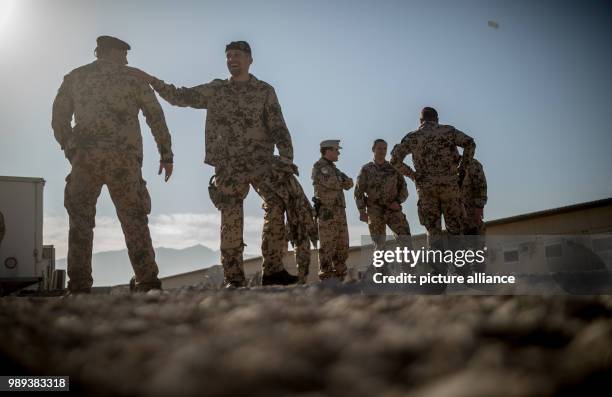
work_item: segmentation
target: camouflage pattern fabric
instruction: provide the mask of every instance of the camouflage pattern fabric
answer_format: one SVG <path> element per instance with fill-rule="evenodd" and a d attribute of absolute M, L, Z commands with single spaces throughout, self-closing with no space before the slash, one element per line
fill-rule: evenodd
<path fill-rule="evenodd" d="M 110 149 L 86 149 L 78 149 L 72 160 L 72 170 L 66 179 L 64 206 L 68 212 L 70 221 L 68 259 L 69 290 L 79 290 L 91 288 L 93 280 L 91 276 L 92 270 L 91 266 L 93 235 L 95 225 L 96 203 L 103 185 L 106 185 L 117 211 L 124 235 L 128 252 L 136 277 L 137 286 L 159 286 L 158 271 L 148 226 L 148 215 L 151 209 L 151 203 L 146 184 L 141 175 L 141 164 L 138 158 L 123 156 Z"/>
<path fill-rule="evenodd" d="M 207 109 L 205 133 L 205 163 L 215 166 L 215 186 L 223 202 L 217 206 L 221 212 L 221 259 L 224 269 L 225 282 L 244 284 L 243 255 L 244 244 L 243 239 L 244 218 L 243 205 L 251 184 L 263 199 L 264 219 L 262 238 L 263 274 L 272 274 L 283 270 L 282 258 L 286 247 L 286 237 L 284 221 L 285 206 L 275 191 L 281 177 L 268 171 L 276 146 L 282 159 L 293 160 L 293 151 L 290 134 L 287 128 L 273 87 L 251 75 L 249 81 L 243 82 L 216 79 L 209 83 L 189 88 L 183 87 L 179 88 L 156 79 L 152 83 L 153 88 L 168 102 L 177 106 Z"/>
<path fill-rule="evenodd" d="M 311 253 L 311 243 L 316 246 L 318 239 L 318 232 L 313 208 L 296 176 L 298 173 L 297 167 L 293 164 L 288 164 L 277 156 L 274 156 L 270 169 L 271 173 L 277 174 L 279 183 L 275 186 L 271 186 L 282 201 L 286 212 L 286 224 L 287 240 L 291 242 L 294 248 L 295 257 L 298 273 L 299 282 L 305 282 L 309 272 Z"/>
<path fill-rule="evenodd" d="M 403 175 L 413 173 L 419 198 L 418 205 L 420 223 L 426 227 L 428 235 L 428 243 L 430 247 L 436 245 L 442 232 L 440 219 L 443 214 L 448 233 L 456 235 L 461 233 L 464 214 L 458 183 L 454 153 L 457 146 L 464 148 L 463 163 L 468 166 L 473 157 L 475 149 L 475 144 L 472 138 L 451 126 L 439 124 L 435 122 L 426 121 L 415 131 L 408 133 L 392 151 L 391 164 Z M 403 161 L 408 154 L 412 154 L 412 158 L 415 168 L 414 172 Z"/>
<path fill-rule="evenodd" d="M 358 176 L 354 191 L 355 199 L 359 212 L 368 214 L 368 225 L 371 236 L 377 249 L 383 249 L 386 238 L 386 229 L 388 225 L 398 240 L 401 235 L 402 240 L 407 240 L 405 236 L 410 236 L 410 228 L 405 215 L 401 209 L 395 211 L 389 207 L 393 202 L 400 204 L 408 198 L 408 191 L 404 178 L 387 160 L 383 164 L 379 165 L 374 162 L 370 162 L 362 167 Z"/>
<path fill-rule="evenodd" d="M 464 233 L 472 235 L 483 235 L 485 232 L 485 226 L 483 222 L 477 220 L 476 213 L 477 209 L 484 208 L 487 202 L 487 183 L 482 164 L 474 158 L 466 168 L 465 175 L 461 184 L 461 194 L 466 213 L 466 217 L 464 221 Z"/>
<path fill-rule="evenodd" d="M 171 139 L 161 107 L 150 87 L 137 78 L 128 74 L 126 67 L 104 60 L 97 60 L 92 63 L 76 69 L 64 77 L 63 82 L 59 89 L 53 105 L 52 125 L 55 136 L 68 158 L 74 150 L 85 147 L 98 148 L 107 148 L 122 152 L 126 155 L 142 158 L 142 138 L 137 114 L 142 110 L 156 142 L 162 160 L 170 162 L 174 159 L 171 147 Z M 73 114 L 75 121 L 74 129 L 71 124 Z"/>
<path fill-rule="evenodd" d="M 293 149 L 290 135 L 285 123 L 274 88 L 267 83 L 251 75 L 250 80 L 246 82 L 216 79 L 209 83 L 189 88 L 183 87 L 179 88 L 156 79 L 152 83 L 153 88 L 168 102 L 177 106 L 207 109 L 205 132 L 205 163 L 215 166 L 232 162 L 239 159 L 268 160 L 274 153 L 275 144 L 281 157 L 293 159 Z"/>
<path fill-rule="evenodd" d="M 70 220 L 68 263 L 69 287 L 71 291 L 87 290 L 92 286 L 91 267 L 92 246 L 96 202 L 103 185 L 107 185 L 123 229 L 130 259 L 135 272 L 137 289 L 159 287 L 158 270 L 148 228 L 148 216 L 151 206 L 146 184 L 141 175 L 142 159 L 142 140 L 137 113 L 142 110 L 156 140 L 161 159 L 170 163 L 173 159 L 171 141 L 162 110 L 152 90 L 138 79 L 129 75 L 124 67 L 101 59 L 66 74 L 53 105 L 52 125 L 55 136 L 71 163 L 72 169 L 66 179 L 65 204 Z M 71 120 L 74 113 L 75 127 L 71 127 Z"/>
<path fill-rule="evenodd" d="M 321 203 L 318 218 L 318 225 L 320 245 L 319 254 L 319 276 L 321 280 L 337 277 L 343 279 L 347 273 L 346 261 L 348 257 L 349 239 L 345 207 L 345 200 L 343 190 L 349 190 L 353 185 L 352 180 L 337 169 L 334 163 L 324 158 L 322 158 L 313 165 L 312 176 L 315 196 Z"/>

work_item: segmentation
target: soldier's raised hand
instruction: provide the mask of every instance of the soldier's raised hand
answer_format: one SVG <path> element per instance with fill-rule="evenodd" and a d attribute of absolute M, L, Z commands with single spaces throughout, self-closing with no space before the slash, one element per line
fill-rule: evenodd
<path fill-rule="evenodd" d="M 160 161 L 159 172 L 158 170 L 158 175 L 162 175 L 162 170 L 164 170 L 165 174 L 165 181 L 167 182 L 171 176 L 173 171 L 173 163 L 169 163 Z"/>
<path fill-rule="evenodd" d="M 126 66 L 126 70 L 127 69 L 129 74 L 142 80 L 148 84 L 149 84 L 155 79 L 154 77 L 139 69 L 134 67 L 130 67 Z"/>

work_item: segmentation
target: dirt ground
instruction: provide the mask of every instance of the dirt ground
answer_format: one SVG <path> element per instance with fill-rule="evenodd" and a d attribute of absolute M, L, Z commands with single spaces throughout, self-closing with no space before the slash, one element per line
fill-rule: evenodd
<path fill-rule="evenodd" d="M 133 294 L 114 291 L 110 294 L 48 298 L 10 297 L 0 298 L 0 354 L 2 375 L 69 375 L 71 389 L 93 395 L 169 396 L 174 395 L 238 396 L 242 395 L 265 396 L 285 395 L 296 396 L 531 396 L 608 394 L 612 383 L 612 296 L 423 296 L 393 295 L 371 296 L 330 288 L 304 286 L 300 287 L 239 289 L 232 291 L 186 288 L 179 290 Z"/>

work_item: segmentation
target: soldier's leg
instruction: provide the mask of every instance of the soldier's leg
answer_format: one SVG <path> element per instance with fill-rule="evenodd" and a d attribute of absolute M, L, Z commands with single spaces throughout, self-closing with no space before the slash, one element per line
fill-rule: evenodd
<path fill-rule="evenodd" d="M 368 228 L 373 242 L 376 250 L 383 250 L 384 248 L 386 237 L 386 225 L 383 210 L 371 207 L 368 207 Z"/>
<path fill-rule="evenodd" d="M 404 247 L 413 250 L 410 228 L 405 214 L 400 210 L 395 211 L 391 210 L 386 212 L 385 217 L 385 221 L 394 234 L 395 236 L 395 244 L 403 250 Z M 400 263 L 397 270 L 400 272 L 408 272 L 414 270 L 416 266 L 411 267 L 409 263 Z"/>
<path fill-rule="evenodd" d="M 346 212 L 344 207 L 336 207 L 335 210 L 334 220 L 337 228 L 336 241 L 336 249 L 333 258 L 334 269 L 336 275 L 340 280 L 344 279 L 347 273 L 347 267 L 346 262 L 348 258 L 349 240 L 348 227 L 347 225 Z"/>
<path fill-rule="evenodd" d="M 428 189 L 423 189 L 419 191 L 419 199 L 417 204 L 420 223 L 427 229 L 427 245 L 429 250 L 444 250 L 443 243 L 441 225 L 441 205 L 438 191 L 433 187 Z M 447 274 L 447 266 L 442 262 L 435 262 L 430 264 L 434 272 L 440 274 Z"/>
<path fill-rule="evenodd" d="M 262 208 L 264 209 L 264 221 L 262 235 L 262 258 L 263 256 L 262 270 L 264 275 L 271 275 L 285 270 L 282 260 L 287 248 L 286 232 L 284 220 L 285 209 L 282 201 L 273 188 L 276 187 L 279 191 L 283 189 L 281 181 L 271 179 L 276 175 L 270 174 L 261 174 L 253 178 L 251 182 L 258 193 L 264 201 Z"/>
<path fill-rule="evenodd" d="M 409 248 L 411 248 L 410 236 L 411 234 L 409 224 L 405 215 L 402 210 L 396 211 L 389 211 L 386 213 L 385 220 L 386 223 L 395 235 L 397 240 L 403 243 L 410 244 Z"/>
<path fill-rule="evenodd" d="M 73 160 L 72 172 L 67 176 L 64 197 L 64 204 L 69 216 L 69 234 L 67 264 L 67 271 L 69 279 L 68 287 L 71 292 L 87 292 L 93 284 L 91 262 L 92 256 L 93 230 L 95 226 L 96 203 L 101 191 L 103 182 L 99 177 L 94 162 L 88 164 L 84 153 L 78 153 Z"/>
<path fill-rule="evenodd" d="M 462 202 L 459 189 L 455 184 L 450 184 L 446 186 L 440 187 L 440 199 L 441 209 L 443 214 L 447 232 L 451 235 L 460 235 L 462 232 L 462 224 L 466 218 L 465 209 Z"/>
<path fill-rule="evenodd" d="M 306 283 L 309 272 L 311 259 L 311 247 L 310 242 L 307 238 L 297 243 L 297 247 L 294 247 L 295 253 L 295 258 L 297 266 L 298 274 L 298 281 L 301 283 Z"/>
<path fill-rule="evenodd" d="M 231 283 L 240 285 L 244 285 L 246 281 L 243 266 L 243 252 L 244 248 L 243 235 L 243 225 L 244 219 L 243 206 L 243 202 L 249 191 L 249 185 L 240 172 L 234 172 L 230 167 L 217 167 L 215 171 L 216 176 L 215 180 L 215 184 L 220 193 L 227 199 L 220 205 L 221 217 L 221 230 L 220 234 L 221 240 L 220 246 L 221 254 L 221 260 L 224 271 L 224 283 Z"/>
<path fill-rule="evenodd" d="M 464 240 L 466 244 L 466 247 L 475 251 L 484 249 L 485 243 L 485 235 L 486 229 L 484 223 L 477 216 L 477 208 L 470 205 L 465 205 L 466 217 L 464 233 Z M 472 265 L 472 269 L 477 272 L 483 272 L 486 268 L 486 261 L 481 264 L 475 263 Z"/>
<path fill-rule="evenodd" d="M 374 250 L 386 250 L 386 224 L 383 210 L 381 208 L 373 207 L 368 207 L 368 226 L 371 238 L 374 244 Z M 372 273 L 379 272 L 385 274 L 389 274 L 389 266 L 386 262 L 382 267 L 376 268 L 372 265 L 370 265 L 367 271 Z M 368 274 L 368 279 L 372 278 Z"/>
<path fill-rule="evenodd" d="M 158 267 L 155 260 L 155 255 L 151 239 L 148 223 L 148 216 L 151 210 L 151 200 L 145 182 L 142 178 L 140 164 L 136 163 L 115 168 L 114 173 L 110 173 L 106 181 L 111 198 L 115 206 L 117 215 L 121 224 L 129 256 L 135 275 L 135 290 L 146 291 L 153 288 L 161 288 L 161 283 L 158 277 Z M 119 178 L 113 176 L 113 174 L 122 176 Z"/>
<path fill-rule="evenodd" d="M 441 202 L 446 228 L 448 235 L 448 249 L 453 250 L 461 250 L 466 249 L 464 241 L 462 237 L 462 230 L 463 224 L 466 218 L 465 209 L 460 194 L 458 186 L 454 184 L 449 185 L 441 188 Z M 471 266 L 455 266 L 455 270 L 460 274 L 467 276 L 471 271 Z"/>
<path fill-rule="evenodd" d="M 333 264 L 333 257 L 336 246 L 335 241 L 336 233 L 333 208 L 325 206 L 321 206 L 319 212 L 319 222 L 318 220 L 320 246 L 318 254 L 319 256 L 319 275 L 320 281 L 334 277 L 335 275 Z"/>
<path fill-rule="evenodd" d="M 442 231 L 441 228 L 441 206 L 438 194 L 435 189 L 431 188 L 432 189 L 419 189 L 419 198 L 417 203 L 419 219 L 420 223 L 427 229 L 427 240 L 428 248 L 432 249 L 436 248 L 440 249 Z"/>

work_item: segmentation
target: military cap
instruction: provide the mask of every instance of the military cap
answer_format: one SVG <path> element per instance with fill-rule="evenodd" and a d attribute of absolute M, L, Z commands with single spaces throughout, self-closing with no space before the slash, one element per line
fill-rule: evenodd
<path fill-rule="evenodd" d="M 323 148 L 329 148 L 329 147 L 333 148 L 342 149 L 342 148 L 343 147 L 339 146 L 340 142 L 340 140 L 336 140 L 332 139 L 330 140 L 325 140 L 320 143 L 320 147 Z"/>
<path fill-rule="evenodd" d="M 226 45 L 226 47 L 225 52 L 226 52 L 233 49 L 234 50 L 240 50 L 248 53 L 251 54 L 251 48 L 249 44 L 245 41 L 234 41 Z"/>
<path fill-rule="evenodd" d="M 97 48 L 103 48 L 108 49 L 113 48 L 121 50 L 130 50 L 131 48 L 129 44 L 117 38 L 110 36 L 101 36 L 97 38 Z"/>

